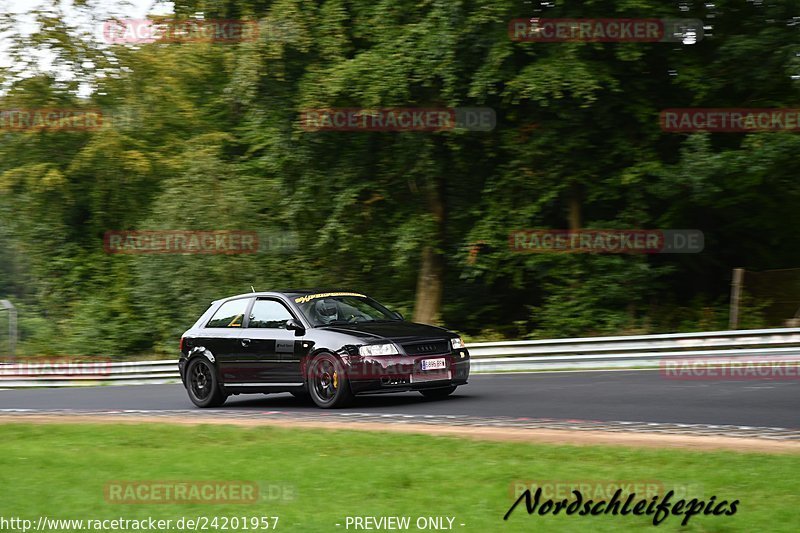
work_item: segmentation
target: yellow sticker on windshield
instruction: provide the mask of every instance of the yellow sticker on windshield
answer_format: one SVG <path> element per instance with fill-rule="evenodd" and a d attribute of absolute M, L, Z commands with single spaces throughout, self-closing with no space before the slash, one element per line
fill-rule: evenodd
<path fill-rule="evenodd" d="M 297 303 L 305 303 L 311 300 L 319 298 L 331 297 L 344 296 L 352 296 L 365 298 L 366 296 L 362 294 L 357 293 L 345 292 L 333 292 L 331 293 L 324 293 L 308 295 L 296 298 L 295 301 Z"/>

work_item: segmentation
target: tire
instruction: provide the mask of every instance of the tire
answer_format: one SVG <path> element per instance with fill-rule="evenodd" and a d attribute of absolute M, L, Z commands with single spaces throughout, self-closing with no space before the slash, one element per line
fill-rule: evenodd
<path fill-rule="evenodd" d="M 419 391 L 425 398 L 432 399 L 441 399 L 445 398 L 453 393 L 457 388 L 457 386 L 448 386 L 450 387 L 424 390 Z"/>
<path fill-rule="evenodd" d="M 227 397 L 223 392 L 220 387 L 216 371 L 212 363 L 202 356 L 198 356 L 193 359 L 187 368 L 186 379 L 186 387 L 190 400 L 197 406 L 203 408 L 217 407 L 222 405 L 226 401 Z"/>
<path fill-rule="evenodd" d="M 322 353 L 313 358 L 310 363 L 307 376 L 308 382 L 308 390 L 313 401 L 318 407 L 326 409 L 343 407 L 352 402 L 354 396 L 352 392 L 341 361 L 333 355 L 328 353 Z"/>

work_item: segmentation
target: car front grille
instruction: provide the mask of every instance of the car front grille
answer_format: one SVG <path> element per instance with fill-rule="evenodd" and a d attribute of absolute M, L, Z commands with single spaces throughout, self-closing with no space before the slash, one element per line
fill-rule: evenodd
<path fill-rule="evenodd" d="M 407 355 L 427 355 L 444 354 L 449 353 L 449 346 L 447 341 L 438 340 L 436 341 L 428 341 L 404 344 L 402 346 Z"/>

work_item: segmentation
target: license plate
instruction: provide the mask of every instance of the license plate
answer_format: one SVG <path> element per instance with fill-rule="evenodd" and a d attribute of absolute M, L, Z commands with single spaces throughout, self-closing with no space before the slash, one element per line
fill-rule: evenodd
<path fill-rule="evenodd" d="M 442 358 L 436 359 L 425 359 L 420 362 L 420 368 L 422 371 L 442 369 L 446 369 L 446 359 Z"/>

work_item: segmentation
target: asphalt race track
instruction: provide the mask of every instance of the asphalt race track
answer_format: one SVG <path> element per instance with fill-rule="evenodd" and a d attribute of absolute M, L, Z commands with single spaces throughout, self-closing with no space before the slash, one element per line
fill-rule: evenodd
<path fill-rule="evenodd" d="M 666 379 L 657 371 L 610 371 L 482 375 L 471 376 L 469 385 L 461 388 L 450 398 L 438 401 L 425 400 L 419 393 L 408 393 L 359 397 L 351 408 L 337 411 L 379 414 L 438 415 L 464 415 L 480 417 L 521 417 L 575 420 L 708 424 L 793 428 L 800 428 L 800 380 L 680 381 Z M 141 385 L 127 386 L 51 389 L 0 390 L 0 409 L 141 410 L 182 410 L 194 408 L 181 385 Z M 319 412 L 316 408 L 287 394 L 231 396 L 220 411 L 278 410 L 284 412 Z"/>

